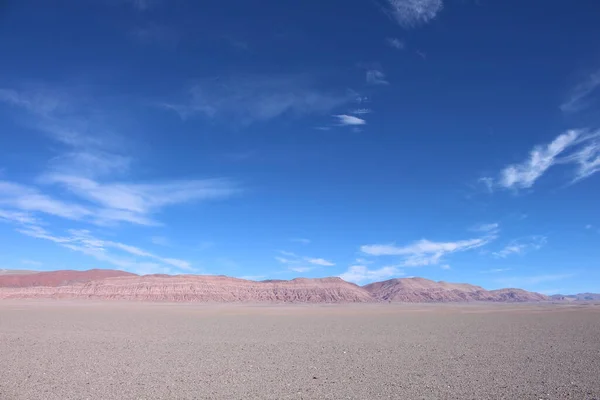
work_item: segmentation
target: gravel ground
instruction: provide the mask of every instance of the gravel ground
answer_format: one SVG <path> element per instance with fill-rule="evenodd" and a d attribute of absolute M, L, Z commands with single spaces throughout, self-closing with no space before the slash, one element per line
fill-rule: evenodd
<path fill-rule="evenodd" d="M 326 306 L 253 306 L 69 302 L 3 301 L 0 305 L 0 400 L 33 399 L 401 399 L 600 399 L 600 306 L 550 305 L 497 305 L 433 306 L 386 305 Z"/>

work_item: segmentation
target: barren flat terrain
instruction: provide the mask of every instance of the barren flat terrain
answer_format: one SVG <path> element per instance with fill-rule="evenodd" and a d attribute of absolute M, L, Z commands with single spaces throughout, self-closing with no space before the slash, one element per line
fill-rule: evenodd
<path fill-rule="evenodd" d="M 600 399 L 600 306 L 586 305 L 519 304 L 417 305 L 395 304 L 321 305 L 215 305 L 64 301 L 6 300 L 0 302 L 0 399 L 378 399 Z"/>

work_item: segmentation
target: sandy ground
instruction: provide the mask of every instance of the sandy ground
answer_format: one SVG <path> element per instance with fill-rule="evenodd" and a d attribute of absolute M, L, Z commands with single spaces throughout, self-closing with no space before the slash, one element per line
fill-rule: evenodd
<path fill-rule="evenodd" d="M 0 306 L 0 399 L 316 399 L 600 399 L 600 306 L 553 305 L 489 306 L 370 305 L 342 306 L 252 306 L 71 302 L 1 301 Z"/>

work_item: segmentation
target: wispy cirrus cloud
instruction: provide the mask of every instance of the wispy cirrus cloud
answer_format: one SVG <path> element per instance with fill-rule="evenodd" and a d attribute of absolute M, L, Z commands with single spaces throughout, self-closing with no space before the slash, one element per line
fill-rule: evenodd
<path fill-rule="evenodd" d="M 322 266 L 333 266 L 336 264 L 332 262 L 324 259 L 322 258 L 312 258 L 308 257 L 303 259 L 305 260 L 305 261 L 311 264 Z"/>
<path fill-rule="evenodd" d="M 348 268 L 348 270 L 338 276 L 346 281 L 361 284 L 384 280 L 404 275 L 404 272 L 393 266 L 389 266 L 376 269 L 369 269 L 368 267 L 360 265 L 356 265 Z"/>
<path fill-rule="evenodd" d="M 85 178 L 73 176 L 56 176 L 44 176 L 43 183 L 48 184 L 59 184 L 80 198 L 83 202 L 64 201 L 45 194 L 35 187 L 0 180 L 0 204 L 3 208 L 0 217 L 7 219 L 26 219 L 37 213 L 45 214 L 72 220 L 83 221 L 98 225 L 108 225 L 121 222 L 142 225 L 160 225 L 151 216 L 166 206 L 227 197 L 234 194 L 238 189 L 228 183 L 217 181 L 189 181 L 147 184 L 115 183 L 101 183 Z"/>
<path fill-rule="evenodd" d="M 366 71 L 366 81 L 368 84 L 377 85 L 389 85 L 389 83 L 386 79 L 385 75 L 381 70 L 377 69 L 370 69 Z"/>
<path fill-rule="evenodd" d="M 137 247 L 118 242 L 103 240 L 93 236 L 91 232 L 87 230 L 80 230 L 72 229 L 67 231 L 69 235 L 63 236 L 57 236 L 48 231 L 44 228 L 34 225 L 28 225 L 17 229 L 18 232 L 31 237 L 50 241 L 70 250 L 85 254 L 99 260 L 136 273 L 175 273 L 179 270 L 188 271 L 195 271 L 189 262 L 180 259 L 164 257 L 160 256 Z M 130 256 L 125 258 L 122 254 L 113 254 L 110 250 L 116 250 L 121 253 L 126 253 Z M 152 262 L 144 261 L 139 261 L 135 257 L 152 260 Z"/>
<path fill-rule="evenodd" d="M 278 252 L 283 256 L 275 256 L 275 260 L 282 264 L 286 265 L 287 269 L 290 271 L 302 273 L 307 272 L 316 268 L 315 266 L 322 267 L 333 266 L 336 264 L 332 262 L 323 258 L 305 257 L 300 256 L 292 252 L 282 251 Z M 306 265 L 310 264 L 311 266 Z"/>
<path fill-rule="evenodd" d="M 480 224 L 476 225 L 471 228 L 471 231 L 478 232 L 494 232 L 499 230 L 499 223 L 488 223 L 486 224 Z"/>
<path fill-rule="evenodd" d="M 386 0 L 387 5 L 386 10 L 389 15 L 401 26 L 406 29 L 413 28 L 426 23 L 434 19 L 443 8 L 443 0 Z"/>
<path fill-rule="evenodd" d="M 306 75 L 291 75 L 265 76 L 256 75 L 236 76 L 199 81 L 189 89 L 189 97 L 185 102 L 173 103 L 162 103 L 162 107 L 177 112 L 183 120 L 196 116 L 213 119 L 220 118 L 244 125 L 271 120 L 285 115 L 298 116 L 317 114 L 326 114 L 339 107 L 356 101 L 356 93 L 348 90 L 324 90 L 316 80 Z"/>
<path fill-rule="evenodd" d="M 502 170 L 497 178 L 486 177 L 479 180 L 486 184 L 488 190 L 492 191 L 496 188 L 507 189 L 529 189 L 552 167 L 558 165 L 575 165 L 571 183 L 587 178 L 600 170 L 600 131 L 570 130 L 557 137 L 547 145 L 538 145 L 531 151 L 528 159 L 521 163 L 509 165 Z"/>
<path fill-rule="evenodd" d="M 593 100 L 592 98 L 597 92 L 600 87 L 600 70 L 596 70 L 590 74 L 581 82 L 571 89 L 565 101 L 559 108 L 564 112 L 571 113 L 580 111 L 590 106 L 590 104 Z"/>
<path fill-rule="evenodd" d="M 126 183 L 122 182 L 104 183 L 77 176 L 57 174 L 49 174 L 41 177 L 41 182 L 48 184 L 58 184 L 78 196 L 109 210 L 125 211 L 141 217 L 145 217 L 154 212 L 166 206 L 191 202 L 229 197 L 239 190 L 234 183 L 227 180 L 217 179 L 178 181 L 155 183 Z"/>
<path fill-rule="evenodd" d="M 333 117 L 337 118 L 338 120 L 338 124 L 342 126 L 358 126 L 365 125 L 366 121 L 363 119 L 350 115 L 343 114 L 341 115 L 334 115 Z"/>
<path fill-rule="evenodd" d="M 125 145 L 126 140 L 102 124 L 96 124 L 97 107 L 88 107 L 88 97 L 81 100 L 74 94 L 69 94 L 68 90 L 43 87 L 39 90 L 18 91 L 11 89 L 0 89 L 0 101 L 27 113 L 33 127 L 44 133 L 58 145 L 58 155 L 49 160 L 46 170 L 41 173 L 35 185 L 27 185 L 5 180 L 0 182 L 0 206 L 5 220 L 10 211 L 10 218 L 36 218 L 38 213 L 101 225 L 123 222 L 142 225 L 159 225 L 151 216 L 165 207 L 180 204 L 229 197 L 240 191 L 234 182 L 226 179 L 174 180 L 159 182 L 137 182 L 130 179 L 122 180 L 122 175 L 128 175 L 132 157 L 123 152 L 132 146 Z M 64 200 L 64 192 L 55 190 L 57 186 L 69 192 L 68 200 Z"/>
<path fill-rule="evenodd" d="M 505 258 L 511 255 L 522 255 L 528 252 L 541 249 L 547 242 L 547 237 L 539 235 L 534 235 L 529 237 L 513 240 L 501 250 L 497 252 L 491 253 L 496 257 L 501 258 Z"/>
<path fill-rule="evenodd" d="M 308 272 L 314 269 L 314 267 L 289 267 L 289 270 L 295 272 L 299 273 L 303 273 Z"/>
<path fill-rule="evenodd" d="M 397 50 L 403 50 L 406 46 L 405 42 L 403 40 L 396 38 L 387 38 L 386 41 L 389 46 Z"/>
<path fill-rule="evenodd" d="M 31 213 L 11 210 L 0 209 L 0 221 L 8 222 L 12 222 L 22 224 L 35 224 L 40 223 Z"/>
<path fill-rule="evenodd" d="M 402 260 L 399 264 L 405 267 L 413 267 L 439 264 L 443 257 L 451 253 L 467 251 L 484 246 L 496 238 L 496 234 L 490 234 L 483 237 L 453 242 L 434 242 L 424 239 L 415 242 L 405 246 L 398 246 L 394 244 L 385 244 L 365 245 L 360 248 L 363 253 L 375 256 L 401 256 Z"/>
<path fill-rule="evenodd" d="M 504 272 L 509 271 L 512 269 L 510 268 L 492 268 L 494 269 L 483 270 L 479 272 L 481 273 L 488 274 L 492 274 Z"/>

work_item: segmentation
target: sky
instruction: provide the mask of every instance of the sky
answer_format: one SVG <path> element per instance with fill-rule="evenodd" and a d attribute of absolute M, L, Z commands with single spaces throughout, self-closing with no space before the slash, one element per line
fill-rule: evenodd
<path fill-rule="evenodd" d="M 400 277 L 419 276 L 436 280 L 473 283 L 487 288 L 518 287 L 549 294 L 600 291 L 600 40 L 600 3 L 595 0 L 547 0 L 542 2 L 507 0 L 396 0 L 262 1 L 123 0 L 0 1 L 0 268 L 38 270 L 112 268 L 143 274 L 219 274 L 256 280 L 335 276 L 360 284 Z"/>

